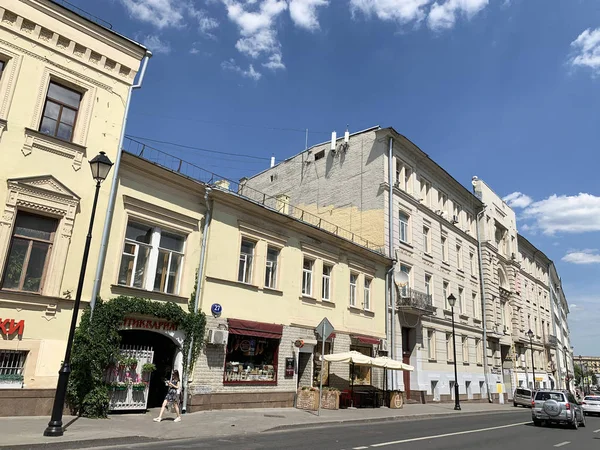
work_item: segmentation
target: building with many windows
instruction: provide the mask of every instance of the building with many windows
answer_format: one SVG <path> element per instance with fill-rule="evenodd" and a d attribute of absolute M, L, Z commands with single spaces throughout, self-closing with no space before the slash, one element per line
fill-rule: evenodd
<path fill-rule="evenodd" d="M 569 313 L 569 306 L 562 285 L 562 281 L 558 274 L 555 264 L 551 263 L 549 269 L 549 288 L 552 323 L 552 329 L 549 339 L 549 345 L 552 359 L 551 364 L 551 368 L 557 378 L 557 386 L 563 388 L 568 388 L 567 376 L 572 379 L 574 374 L 573 349 L 570 338 L 570 330 L 567 318 Z"/>
<path fill-rule="evenodd" d="M 266 192 L 279 198 L 282 206 L 292 212 L 296 206 L 323 220 L 328 220 L 380 245 L 396 260 L 396 270 L 406 274 L 409 282 L 398 290 L 394 318 L 389 327 L 388 347 L 392 356 L 414 366 L 415 370 L 394 381 L 398 387 L 406 392 L 409 400 L 450 400 L 454 394 L 453 351 L 452 344 L 451 309 L 446 299 L 452 293 L 457 299 L 455 310 L 459 393 L 466 399 L 486 398 L 488 392 L 483 368 L 485 347 L 482 337 L 483 312 L 479 279 L 479 264 L 475 217 L 482 207 L 482 202 L 447 173 L 412 142 L 391 128 L 374 127 L 309 149 L 243 182 L 241 193 L 253 189 Z"/>
<path fill-rule="evenodd" d="M 2 156 L 0 171 L 0 316 L 9 326 L 3 328 L 3 339 L 0 345 L 0 375 L 2 387 L 24 386 L 30 390 L 28 396 L 18 395 L 19 410 L 26 414 L 42 410 L 52 405 L 49 396 L 55 387 L 69 327 L 80 265 L 93 201 L 95 184 L 88 169 L 88 161 L 102 151 L 115 161 L 125 113 L 125 103 L 146 48 L 112 31 L 106 26 L 47 0 L 4 2 L 0 7 L 0 152 Z M 98 211 L 105 211 L 111 180 L 104 183 L 98 203 Z M 12 393 L 2 389 L 3 403 L 10 404 Z M 91 260 L 98 254 L 99 242 L 95 241 L 91 249 Z M 89 300 L 91 281 L 89 276 L 83 290 Z"/>

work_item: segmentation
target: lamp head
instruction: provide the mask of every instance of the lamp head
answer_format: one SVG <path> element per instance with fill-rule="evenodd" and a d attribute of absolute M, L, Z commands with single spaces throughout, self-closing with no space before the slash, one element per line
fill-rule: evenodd
<path fill-rule="evenodd" d="M 531 329 L 530 330 L 529 329 L 527 333 L 526 333 L 529 338 L 532 339 L 534 334 Z"/>
<path fill-rule="evenodd" d="M 111 160 L 107 157 L 104 151 L 102 151 L 95 157 L 89 161 L 93 179 L 100 183 L 106 179 L 110 171 L 113 164 Z"/>
<path fill-rule="evenodd" d="M 452 308 L 455 306 L 456 300 L 455 296 L 452 294 L 450 294 L 447 299 L 449 304 Z"/>

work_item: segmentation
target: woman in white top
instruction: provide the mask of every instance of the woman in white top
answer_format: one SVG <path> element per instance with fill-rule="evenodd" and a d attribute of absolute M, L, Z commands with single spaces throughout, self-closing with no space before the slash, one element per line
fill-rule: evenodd
<path fill-rule="evenodd" d="M 161 422 L 163 414 L 167 405 L 169 404 L 173 406 L 177 415 L 173 422 L 181 422 L 181 416 L 178 402 L 179 398 L 180 384 L 180 378 L 178 370 L 174 370 L 170 381 L 166 381 L 166 385 L 169 387 L 168 392 L 162 405 L 160 413 L 158 417 L 153 419 L 156 422 Z"/>

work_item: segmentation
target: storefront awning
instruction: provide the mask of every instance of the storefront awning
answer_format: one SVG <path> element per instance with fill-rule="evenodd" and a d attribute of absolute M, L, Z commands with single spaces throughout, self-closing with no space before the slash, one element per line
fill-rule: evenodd
<path fill-rule="evenodd" d="M 357 340 L 361 343 L 373 345 L 379 345 L 380 343 L 380 339 L 378 339 L 370 337 L 357 335 L 353 335 L 350 337 Z"/>
<path fill-rule="evenodd" d="M 228 323 L 229 333 L 233 334 L 278 339 L 282 337 L 283 325 L 272 324 L 236 319 L 228 319 Z"/>

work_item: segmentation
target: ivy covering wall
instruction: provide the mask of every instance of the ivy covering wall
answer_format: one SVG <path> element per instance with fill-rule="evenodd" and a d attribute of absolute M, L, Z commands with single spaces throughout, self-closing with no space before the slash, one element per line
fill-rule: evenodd
<path fill-rule="evenodd" d="M 196 295 L 193 291 L 189 306 L 189 312 L 185 312 L 180 306 L 172 302 L 165 303 L 134 297 L 120 296 L 105 302 L 99 299 L 96 304 L 91 322 L 90 319 L 90 308 L 85 309 L 75 334 L 71 362 L 71 371 L 67 395 L 67 401 L 74 414 L 86 417 L 103 418 L 107 416 L 109 405 L 109 387 L 104 383 L 105 372 L 108 366 L 118 358 L 121 339 L 119 330 L 126 316 L 131 315 L 140 315 L 154 317 L 170 321 L 176 324 L 186 334 L 183 349 L 183 376 L 193 369 L 193 365 L 199 355 L 204 339 L 206 319 L 202 312 L 193 313 L 193 302 Z M 191 348 L 192 366 L 187 367 L 187 356 Z"/>

